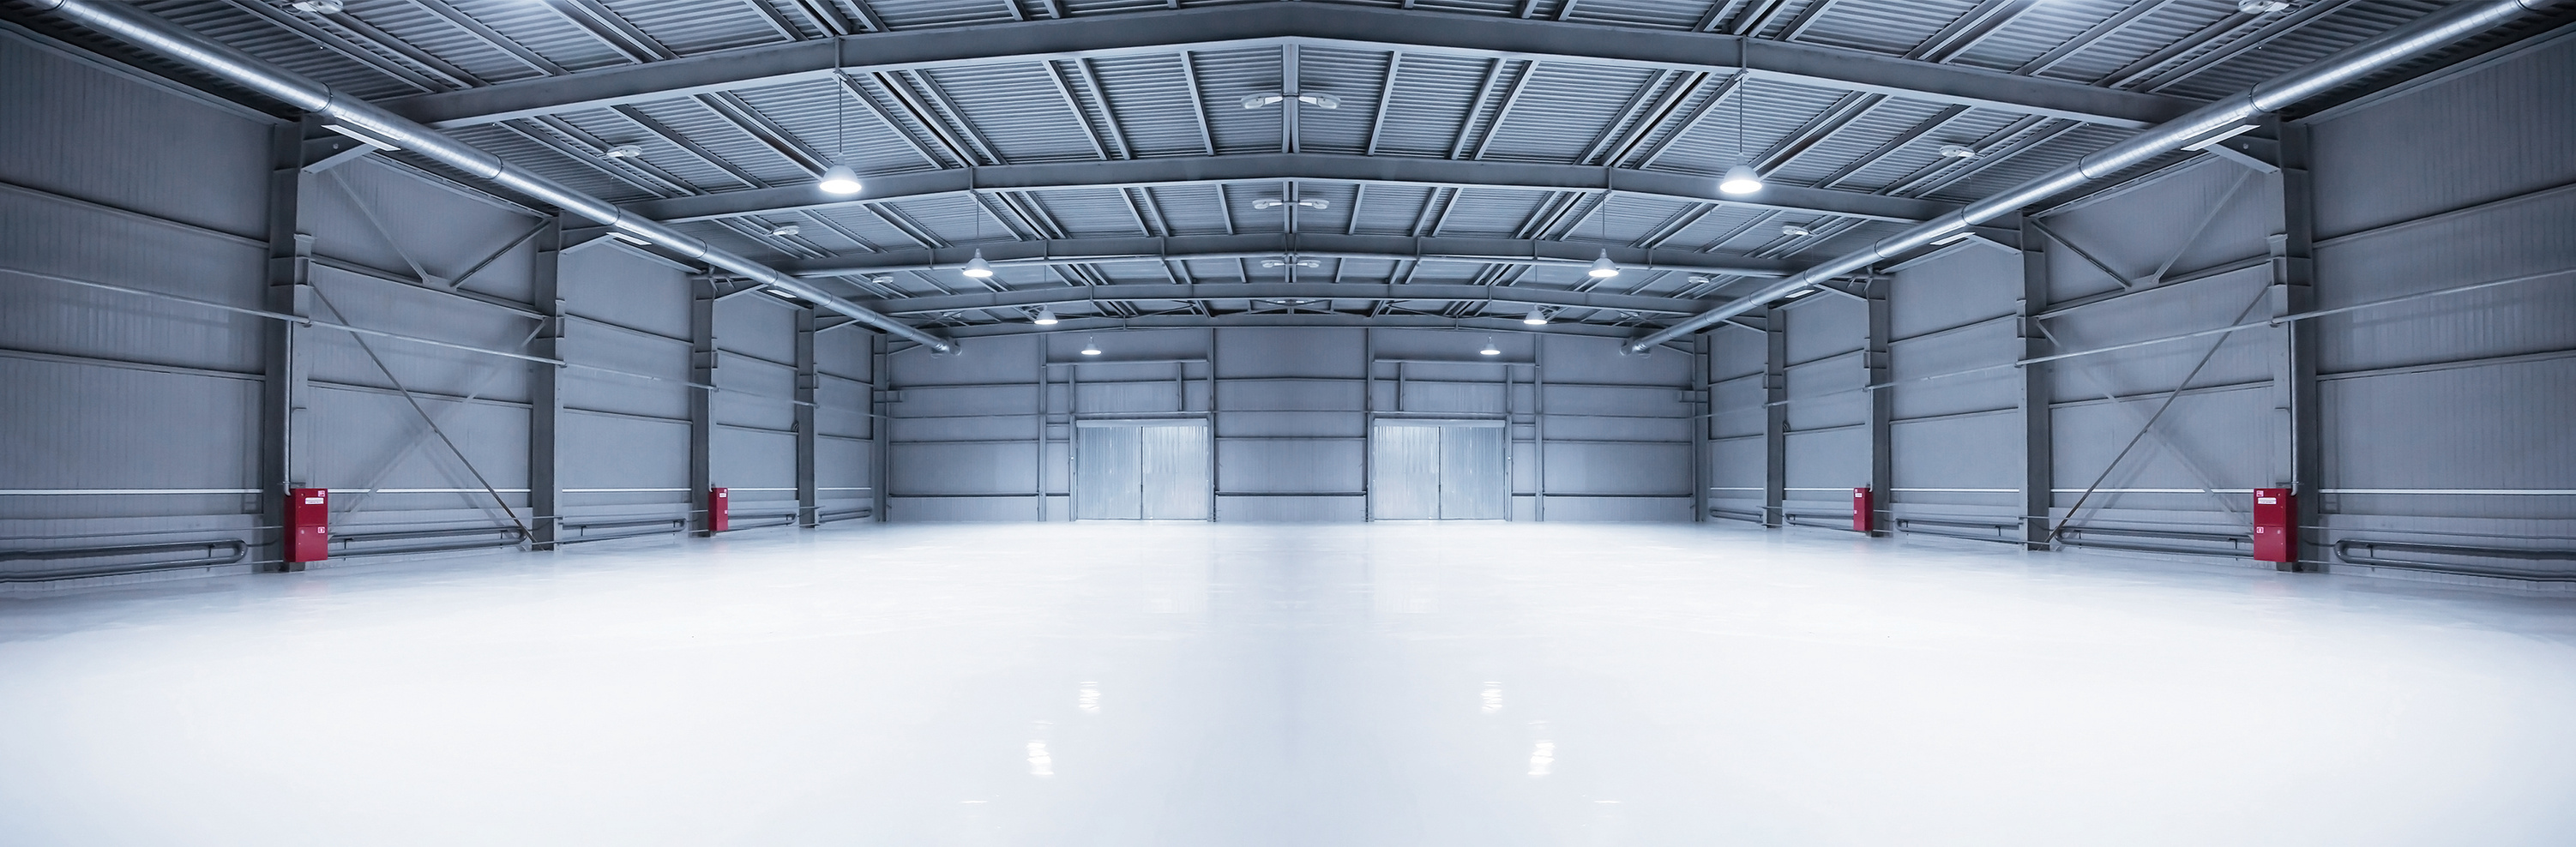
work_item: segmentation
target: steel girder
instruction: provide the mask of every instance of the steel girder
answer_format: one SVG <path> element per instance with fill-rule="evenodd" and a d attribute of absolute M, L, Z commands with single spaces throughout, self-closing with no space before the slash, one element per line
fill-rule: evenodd
<path fill-rule="evenodd" d="M 2132 128 L 2157 125 L 2201 105 L 2198 101 L 1906 59 L 1861 51 L 1723 35 L 1390 9 L 1282 3 L 1263 3 L 862 35 L 732 50 L 560 76 L 408 97 L 384 105 L 407 118 L 444 128 L 830 77 L 837 69 L 865 73 L 965 65 L 1284 45 L 1480 56 L 1731 73 L 1742 67 L 1756 77 Z"/>
<path fill-rule="evenodd" d="M 1202 301 L 1215 300 L 1300 301 L 1485 302 L 1570 309 L 1586 309 L 1661 315 L 1691 314 L 1706 306 L 1705 301 L 1521 286 L 1492 286 L 1477 284 L 1284 282 L 1245 283 L 1123 284 L 1000 291 L 870 301 L 871 307 L 889 314 L 911 315 L 991 309 L 1018 309 L 1104 302 Z"/>
<path fill-rule="evenodd" d="M 962 267 L 977 249 L 996 267 L 1023 265 L 1091 265 L 1209 259 L 1346 259 L 1555 266 L 1573 269 L 1590 265 L 1605 249 L 1603 245 L 1547 240 L 1359 235 L 1272 232 L 1235 235 L 1105 238 L 991 243 L 927 249 L 912 249 L 777 262 L 775 266 L 797 277 L 841 276 Z M 1675 272 L 1752 277 L 1783 277 L 1804 267 L 1786 260 L 1727 256 L 1689 251 L 1610 246 L 1605 250 L 1626 272 Z"/>
<path fill-rule="evenodd" d="M 1710 176 L 1584 166 L 1298 153 L 1014 165 L 895 174 L 870 178 L 862 195 L 837 198 L 805 184 L 645 201 L 625 206 L 628 211 L 660 222 L 675 223 L 846 206 L 970 191 L 1113 189 L 1220 182 L 1271 183 L 1300 181 L 1540 191 L 1608 191 L 1621 194 L 1909 223 L 1933 219 L 1957 210 L 1957 205 L 1937 201 L 1779 184 L 1743 197 L 1721 195 Z"/>

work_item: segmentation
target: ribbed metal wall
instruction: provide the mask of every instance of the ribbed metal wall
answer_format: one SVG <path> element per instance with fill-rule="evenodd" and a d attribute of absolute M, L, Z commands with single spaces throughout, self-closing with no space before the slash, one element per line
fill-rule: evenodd
<path fill-rule="evenodd" d="M 0 287 L 0 370 L 15 395 L 0 422 L 21 450 L 1 469 L 0 526 L 12 551 L 172 542 L 267 542 L 259 468 L 269 320 L 19 275 Z M 0 266 L 254 309 L 266 303 L 271 124 L 0 34 L 0 109 L 19 130 L 0 156 Z M 295 461 L 305 484 L 332 489 L 334 556 L 425 543 L 377 535 L 435 530 L 506 527 L 529 519 L 532 366 L 524 360 L 319 327 L 299 331 L 307 386 L 297 413 Z M 676 527 L 702 507 L 690 483 L 691 311 L 697 285 L 681 267 L 603 239 L 564 252 L 558 266 L 563 325 L 559 446 L 566 539 Z M 312 254 L 315 319 L 487 350 L 526 350 L 538 326 L 536 213 L 372 156 L 304 176 L 296 199 Z M 797 309 L 754 294 L 717 303 L 710 483 L 733 489 L 737 526 L 796 512 Z M 863 330 L 818 333 L 816 486 L 827 518 L 857 517 L 874 508 L 873 341 Z M 164 551 L 147 555 L 10 561 L 9 573 L 56 569 L 66 562 L 108 570 L 197 555 Z M 275 552 L 256 548 L 240 568 Z"/>
<path fill-rule="evenodd" d="M 1952 522 L 1924 526 L 1947 534 L 2001 536 L 1989 527 L 2014 524 L 2024 451 L 2018 371 L 2010 368 L 1961 374 L 2016 362 L 2022 350 L 2015 317 L 2024 282 L 2021 256 L 1972 246 L 1895 273 L 1889 284 L 1891 322 L 1889 377 L 1893 411 L 1890 433 L 1893 489 L 1882 496 L 1896 519 Z"/>
<path fill-rule="evenodd" d="M 1094 424 L 1153 418 L 1213 421 L 1216 519 L 1223 521 L 1359 521 L 1369 517 L 1371 420 L 1486 420 L 1501 461 L 1493 493 L 1511 492 L 1508 501 L 1459 503 L 1457 508 L 1525 520 L 1689 520 L 1693 483 L 1689 356 L 1621 357 L 1610 339 L 1559 336 L 1491 335 L 1502 355 L 1489 359 L 1476 353 L 1489 335 L 1436 330 L 1248 327 L 981 338 L 969 355 L 937 357 L 913 350 L 892 355 L 890 518 L 896 520 L 1021 520 L 1069 518 L 1068 491 L 1089 492 L 1090 458 L 1074 459 Z M 1436 440 L 1425 465 L 1437 479 L 1441 456 Z M 1425 494 L 1427 514 L 1440 513 L 1437 487 Z M 1081 356 L 1085 343 L 1098 343 L 1102 356 Z"/>
<path fill-rule="evenodd" d="M 2576 551 L 2576 332 L 2576 161 L 2576 100 L 2576 37 L 2563 35 L 2450 77 L 2343 109 L 2315 122 L 2314 165 L 2318 206 L 2317 307 L 2329 309 L 2556 271 L 2557 277 L 2328 316 L 2319 320 L 2319 400 L 2325 425 L 2322 543 L 2377 541 L 2482 548 Z M 2382 555 L 2471 570 L 2501 569 L 2576 574 L 2576 552 L 2529 559 L 2424 551 Z"/>
<path fill-rule="evenodd" d="M 12 447 L 0 464 L 0 547 L 11 551 L 219 540 L 262 541 L 256 487 L 261 399 L 261 319 L 11 274 L 0 274 L 0 380 L 10 398 L 0 404 L 0 436 Z M 0 150 L 0 267 L 129 287 L 249 308 L 263 306 L 268 126 L 0 33 L 0 113 L 9 129 Z M 0 576 L 61 567 L 133 564 L 157 557 L 0 562 Z"/>

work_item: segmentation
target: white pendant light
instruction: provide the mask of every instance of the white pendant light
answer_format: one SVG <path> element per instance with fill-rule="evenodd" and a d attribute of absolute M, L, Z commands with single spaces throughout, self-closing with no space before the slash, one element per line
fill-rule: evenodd
<path fill-rule="evenodd" d="M 1522 320 L 1525 325 L 1539 326 L 1548 324 L 1549 320 L 1544 308 L 1532 308 Z"/>
<path fill-rule="evenodd" d="M 1738 99 L 1738 119 L 1736 123 L 1736 164 L 1728 169 L 1717 187 L 1722 193 L 1730 195 L 1743 195 L 1758 192 L 1764 187 L 1760 175 L 1746 163 L 1748 156 L 1745 139 L 1747 118 L 1751 88 L 1749 76 L 1740 76 Z"/>
<path fill-rule="evenodd" d="M 962 270 L 962 275 L 976 279 L 986 279 L 994 276 L 994 270 L 988 261 L 981 255 L 981 250 L 977 249 Z"/>
<path fill-rule="evenodd" d="M 1094 339 L 1086 339 L 1085 346 L 1079 351 L 1081 355 L 1090 356 L 1095 356 L 1103 354 Z"/>
<path fill-rule="evenodd" d="M 1491 356 L 1500 355 L 1501 352 L 1490 337 L 1489 337 L 1479 351 L 1480 355 Z"/>
<path fill-rule="evenodd" d="M 1764 184 L 1758 173 L 1748 166 L 1739 164 L 1729 169 L 1718 186 L 1721 192 L 1732 195 L 1743 195 L 1759 192 L 1764 188 Z"/>
<path fill-rule="evenodd" d="M 1619 266 L 1608 257 L 1605 247 L 1601 252 L 1599 256 L 1587 272 L 1589 276 L 1598 279 L 1605 279 L 1618 276 L 1620 272 Z"/>
<path fill-rule="evenodd" d="M 864 187 L 854 169 L 845 164 L 836 163 L 827 167 L 818 180 L 818 188 L 826 193 L 841 196 L 857 195 Z M 835 159 L 847 159 L 847 150 L 845 102 L 848 98 L 844 77 L 840 77 L 840 69 L 836 66 L 834 83 L 835 87 Z"/>
<path fill-rule="evenodd" d="M 859 194 L 864 186 L 854 170 L 846 165 L 835 164 L 827 168 L 818 181 L 818 187 L 826 193 L 845 196 Z"/>
<path fill-rule="evenodd" d="M 1051 326 L 1059 323 L 1059 319 L 1052 311 L 1051 307 L 1042 306 L 1033 318 L 1033 324 L 1043 326 Z"/>

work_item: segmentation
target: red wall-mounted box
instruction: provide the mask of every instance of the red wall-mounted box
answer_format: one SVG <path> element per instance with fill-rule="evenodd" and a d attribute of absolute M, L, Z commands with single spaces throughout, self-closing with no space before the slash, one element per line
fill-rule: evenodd
<path fill-rule="evenodd" d="M 1867 534 L 1874 530 L 1874 495 L 1871 489 L 1866 487 L 1853 488 L 1852 501 L 1853 512 L 1852 521 L 1852 530 Z"/>
<path fill-rule="evenodd" d="M 712 534 L 727 531 L 729 524 L 729 489 L 722 487 L 709 488 L 707 499 L 707 531 Z"/>
<path fill-rule="evenodd" d="M 2296 562 L 2298 555 L 2297 510 L 2295 493 L 2289 488 L 2262 488 L 2254 490 L 2253 521 L 2253 538 L 2254 558 L 2260 561 L 2279 563 Z"/>
<path fill-rule="evenodd" d="M 285 513 L 285 561 L 292 563 L 322 561 L 328 558 L 328 491 L 321 488 L 294 488 L 289 490 Z"/>

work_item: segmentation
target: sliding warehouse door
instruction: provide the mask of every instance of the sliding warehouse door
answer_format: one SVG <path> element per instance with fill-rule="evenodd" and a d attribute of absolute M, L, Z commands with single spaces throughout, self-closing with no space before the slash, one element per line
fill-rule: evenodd
<path fill-rule="evenodd" d="M 1506 519 L 1509 501 L 1505 430 L 1500 421 L 1407 421 L 1376 423 L 1371 432 L 1370 516 L 1380 520 L 1435 519 Z"/>
<path fill-rule="evenodd" d="M 1210 438 L 1205 420 L 1173 421 L 1145 420 L 1141 421 L 1081 421 L 1077 426 L 1074 511 L 1076 519 L 1208 520 L 1211 516 Z"/>

